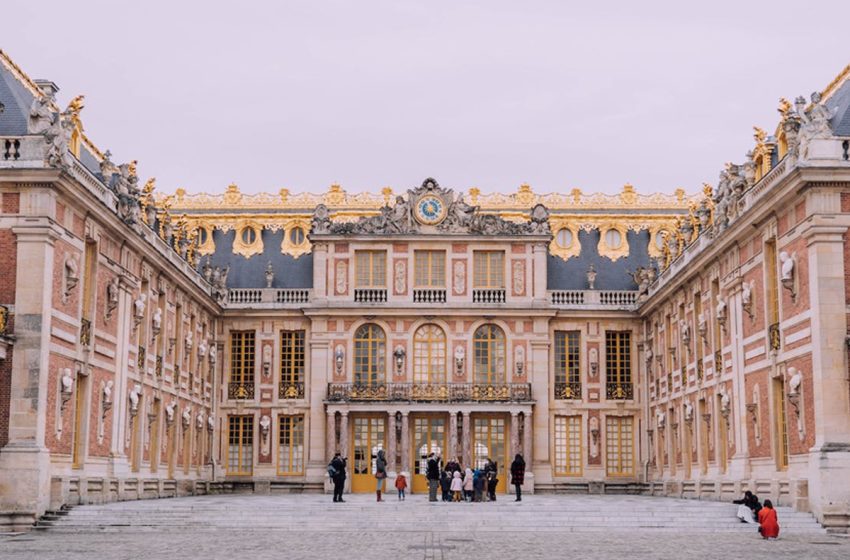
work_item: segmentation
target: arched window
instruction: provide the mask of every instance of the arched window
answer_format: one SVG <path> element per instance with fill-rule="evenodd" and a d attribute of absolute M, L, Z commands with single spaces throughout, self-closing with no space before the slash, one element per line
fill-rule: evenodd
<path fill-rule="evenodd" d="M 354 339 L 354 383 L 370 385 L 384 382 L 386 369 L 386 339 L 384 331 L 376 324 L 364 324 L 356 331 Z"/>
<path fill-rule="evenodd" d="M 474 383 L 482 384 L 505 383 L 505 338 L 503 330 L 495 325 L 487 324 L 481 326 L 475 331 L 473 340 L 474 360 Z"/>
<path fill-rule="evenodd" d="M 434 324 L 426 324 L 417 329 L 414 335 L 414 383 L 446 383 L 446 337 L 444 331 L 438 326 Z"/>

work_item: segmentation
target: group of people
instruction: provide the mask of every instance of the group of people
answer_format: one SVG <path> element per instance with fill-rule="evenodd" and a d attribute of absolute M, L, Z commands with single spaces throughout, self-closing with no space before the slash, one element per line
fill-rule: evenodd
<path fill-rule="evenodd" d="M 746 491 L 743 498 L 739 500 L 734 500 L 733 503 L 739 505 L 737 516 L 742 522 L 754 524 L 758 523 L 759 526 L 758 531 L 764 539 L 774 539 L 778 538 L 779 532 L 779 527 L 777 514 L 770 499 L 765 500 L 763 504 L 760 503 L 758 497 L 750 491 Z"/>
<path fill-rule="evenodd" d="M 438 501 L 437 492 L 440 491 L 442 501 L 469 502 L 496 501 L 496 489 L 499 482 L 498 464 L 487 456 L 482 468 L 463 467 L 457 458 L 443 464 L 439 455 L 433 452 L 428 455 L 425 472 L 429 490 L 429 501 L 434 502 Z M 344 502 L 343 491 L 346 478 L 347 459 L 337 452 L 329 464 L 327 469 L 334 486 L 333 502 Z M 384 450 L 379 450 L 376 455 L 374 476 L 376 480 L 376 500 L 380 502 L 384 501 L 382 496 L 387 475 L 387 463 Z M 510 467 L 511 483 L 515 488 L 516 501 L 521 501 L 521 487 L 524 482 L 525 470 L 525 462 L 521 454 L 517 454 Z M 396 476 L 395 483 L 399 501 L 405 500 L 408 481 L 404 473 L 400 473 Z"/>

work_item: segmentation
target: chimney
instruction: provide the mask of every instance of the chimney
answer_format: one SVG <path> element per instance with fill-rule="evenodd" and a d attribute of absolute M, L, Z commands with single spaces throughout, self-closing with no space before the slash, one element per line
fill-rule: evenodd
<path fill-rule="evenodd" d="M 59 87 L 55 83 L 50 80 L 42 79 L 33 80 L 37 86 L 48 96 L 55 96 L 59 91 Z"/>

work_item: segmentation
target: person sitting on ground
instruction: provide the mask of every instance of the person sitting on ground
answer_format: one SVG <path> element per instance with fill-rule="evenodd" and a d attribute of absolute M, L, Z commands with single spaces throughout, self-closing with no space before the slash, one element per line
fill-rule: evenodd
<path fill-rule="evenodd" d="M 764 503 L 763 507 L 759 511 L 758 516 L 759 526 L 759 532 L 764 539 L 774 539 L 778 538 L 780 528 L 778 522 L 777 513 L 773 506 L 772 502 L 768 499 Z"/>
<path fill-rule="evenodd" d="M 446 470 L 442 470 L 440 477 L 440 485 L 441 489 L 442 501 L 447 502 L 451 501 L 451 489 L 452 477 L 451 473 Z"/>
<path fill-rule="evenodd" d="M 397 475 L 395 482 L 395 486 L 398 492 L 398 501 L 405 501 L 405 490 L 407 486 L 407 482 L 405 474 L 402 472 Z"/>
<path fill-rule="evenodd" d="M 453 477 L 451 483 L 451 490 L 453 494 L 453 502 L 460 502 L 462 493 L 463 485 L 463 481 L 459 471 L 454 471 Z"/>
<path fill-rule="evenodd" d="M 473 487 L 474 479 L 472 469 L 466 467 L 465 472 L 463 479 L 463 487 L 465 500 L 470 503 L 473 499 L 474 485 Z"/>
<path fill-rule="evenodd" d="M 739 506 L 736 516 L 743 522 L 752 524 L 757 523 L 757 520 L 759 511 L 762 507 L 757 496 L 750 491 L 746 491 L 743 498 L 739 500 L 734 500 L 732 504 L 738 504 Z"/>

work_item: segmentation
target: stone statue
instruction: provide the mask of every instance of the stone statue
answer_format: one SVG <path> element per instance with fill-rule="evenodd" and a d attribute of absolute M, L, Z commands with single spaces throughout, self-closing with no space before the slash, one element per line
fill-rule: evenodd
<path fill-rule="evenodd" d="M 266 268 L 265 273 L 266 288 L 271 288 L 274 280 L 274 276 L 275 276 L 273 267 L 271 261 L 269 261 Z"/>
<path fill-rule="evenodd" d="M 191 412 L 189 408 L 185 408 L 181 416 L 183 430 L 188 429 L 191 424 Z"/>
<path fill-rule="evenodd" d="M 208 256 L 202 268 L 202 273 L 205 279 L 208 283 L 212 282 L 213 269 L 210 263 L 210 257 Z"/>
<path fill-rule="evenodd" d="M 331 222 L 327 206 L 323 204 L 316 205 L 313 215 L 312 222 L 312 233 L 317 234 L 325 234 L 330 233 Z"/>
<path fill-rule="evenodd" d="M 66 171 L 70 170 L 73 165 L 74 158 L 70 151 L 70 142 L 74 127 L 72 120 L 64 114 L 60 114 L 51 124 L 49 128 L 45 131 L 44 135 L 48 145 L 45 157 L 45 164 L 50 167 L 59 168 Z"/>
<path fill-rule="evenodd" d="M 530 229 L 529 233 L 541 235 L 546 235 L 551 233 L 549 222 L 549 212 L 545 205 L 537 203 L 532 209 L 531 212 Z"/>
<path fill-rule="evenodd" d="M 789 256 L 787 252 L 783 251 L 779 253 L 779 259 L 781 263 L 781 279 L 783 283 L 788 282 L 793 282 L 794 276 L 794 262 L 793 258 Z"/>
<path fill-rule="evenodd" d="M 119 299 L 119 278 L 117 275 L 114 279 L 106 284 L 106 305 L 105 316 L 107 320 L 111 318 L 112 314 L 118 305 Z"/>
<path fill-rule="evenodd" d="M 805 99 L 801 96 L 796 99 L 795 103 L 801 123 L 799 135 L 799 157 L 804 160 L 809 158 L 809 147 L 813 139 L 831 138 L 832 130 L 829 122 L 835 114 L 835 110 L 828 107 L 822 103 L 822 95 L 818 92 L 812 92 L 811 97 L 811 106 L 806 112 L 805 105 Z"/>
<path fill-rule="evenodd" d="M 690 346 L 691 336 L 690 326 L 688 324 L 685 320 L 679 320 L 679 329 L 682 342 L 685 347 L 689 349 Z"/>
<path fill-rule="evenodd" d="M 206 355 L 208 347 L 205 339 L 201 339 L 201 340 L 198 347 L 198 357 L 201 361 Z"/>
<path fill-rule="evenodd" d="M 63 368 L 62 372 L 61 381 L 61 391 L 63 395 L 70 395 L 73 390 L 73 384 L 74 380 L 71 374 L 70 368 Z"/>
<path fill-rule="evenodd" d="M 212 368 L 215 366 L 217 359 L 217 347 L 214 342 L 210 344 L 209 351 L 209 362 Z"/>
<path fill-rule="evenodd" d="M 138 411 L 139 404 L 140 398 L 142 392 L 142 388 L 140 384 L 135 384 L 134 388 L 129 391 L 129 395 L 130 411 L 132 416 L 135 416 Z"/>
<path fill-rule="evenodd" d="M 211 277 L 212 281 L 212 292 L 218 302 L 223 302 L 227 296 L 227 277 L 230 267 L 228 265 L 223 268 L 217 267 L 213 270 Z"/>
<path fill-rule="evenodd" d="M 152 322 L 152 326 L 153 336 L 157 336 L 161 330 L 162 316 L 162 312 L 161 308 L 156 308 L 153 313 Z"/>
<path fill-rule="evenodd" d="M 140 203 L 142 204 L 144 213 L 144 218 L 147 224 L 152 228 L 154 227 L 156 219 L 157 210 L 153 193 L 155 189 L 155 178 L 150 178 L 145 184 L 142 189 L 142 194 L 140 198 Z"/>
<path fill-rule="evenodd" d="M 169 427 L 173 424 L 175 413 L 176 413 L 177 403 L 172 401 L 171 403 L 165 406 L 166 423 Z"/>
<path fill-rule="evenodd" d="M 103 386 L 102 393 L 102 407 L 104 414 L 104 418 L 107 411 L 111 409 L 113 403 L 113 399 L 112 392 L 114 384 L 112 380 L 108 380 Z"/>
<path fill-rule="evenodd" d="M 64 262 L 64 279 L 63 302 L 67 302 L 71 294 L 76 287 L 79 281 L 78 263 L 76 257 L 72 256 L 67 256 Z"/>
<path fill-rule="evenodd" d="M 192 350 L 193 344 L 193 334 L 192 330 L 189 330 L 186 335 L 184 342 L 184 343 L 187 353 Z"/>
<path fill-rule="evenodd" d="M 56 114 L 52 110 L 50 105 L 53 100 L 52 96 L 44 95 L 34 97 L 30 110 L 27 129 L 28 134 L 37 135 L 43 135 L 51 128 L 57 118 Z"/>
<path fill-rule="evenodd" d="M 465 356 L 465 350 L 463 346 L 456 346 L 455 348 L 454 355 L 456 375 L 461 376 L 463 373 L 464 364 Z"/>
<path fill-rule="evenodd" d="M 458 195 L 457 199 L 453 201 L 449 208 L 446 219 L 442 223 L 438 225 L 438 229 L 445 231 L 449 231 L 454 232 L 467 230 L 471 225 L 473 216 L 478 210 L 479 206 L 471 206 L 466 203 L 462 195 Z"/>
<path fill-rule="evenodd" d="M 405 200 L 402 196 L 397 196 L 394 206 L 388 218 L 387 226 L 391 229 L 398 233 L 406 233 L 410 232 L 412 223 L 411 218 L 411 210 L 409 202 Z"/>
<path fill-rule="evenodd" d="M 721 295 L 722 294 L 717 294 L 716 299 L 717 303 L 716 306 L 716 318 L 721 327 L 725 329 L 727 318 L 727 306 Z"/>
<path fill-rule="evenodd" d="M 592 263 L 586 273 L 586 276 L 589 290 L 595 290 L 595 284 L 597 273 Z"/>
<path fill-rule="evenodd" d="M 202 410 L 197 414 L 196 419 L 196 429 L 198 430 L 202 430 L 204 425 L 205 416 Z"/>
<path fill-rule="evenodd" d="M 752 294 L 753 286 L 753 282 L 743 282 L 742 287 L 742 309 L 746 312 L 748 316 L 752 319 L 754 318 L 753 307 L 753 298 Z"/>

